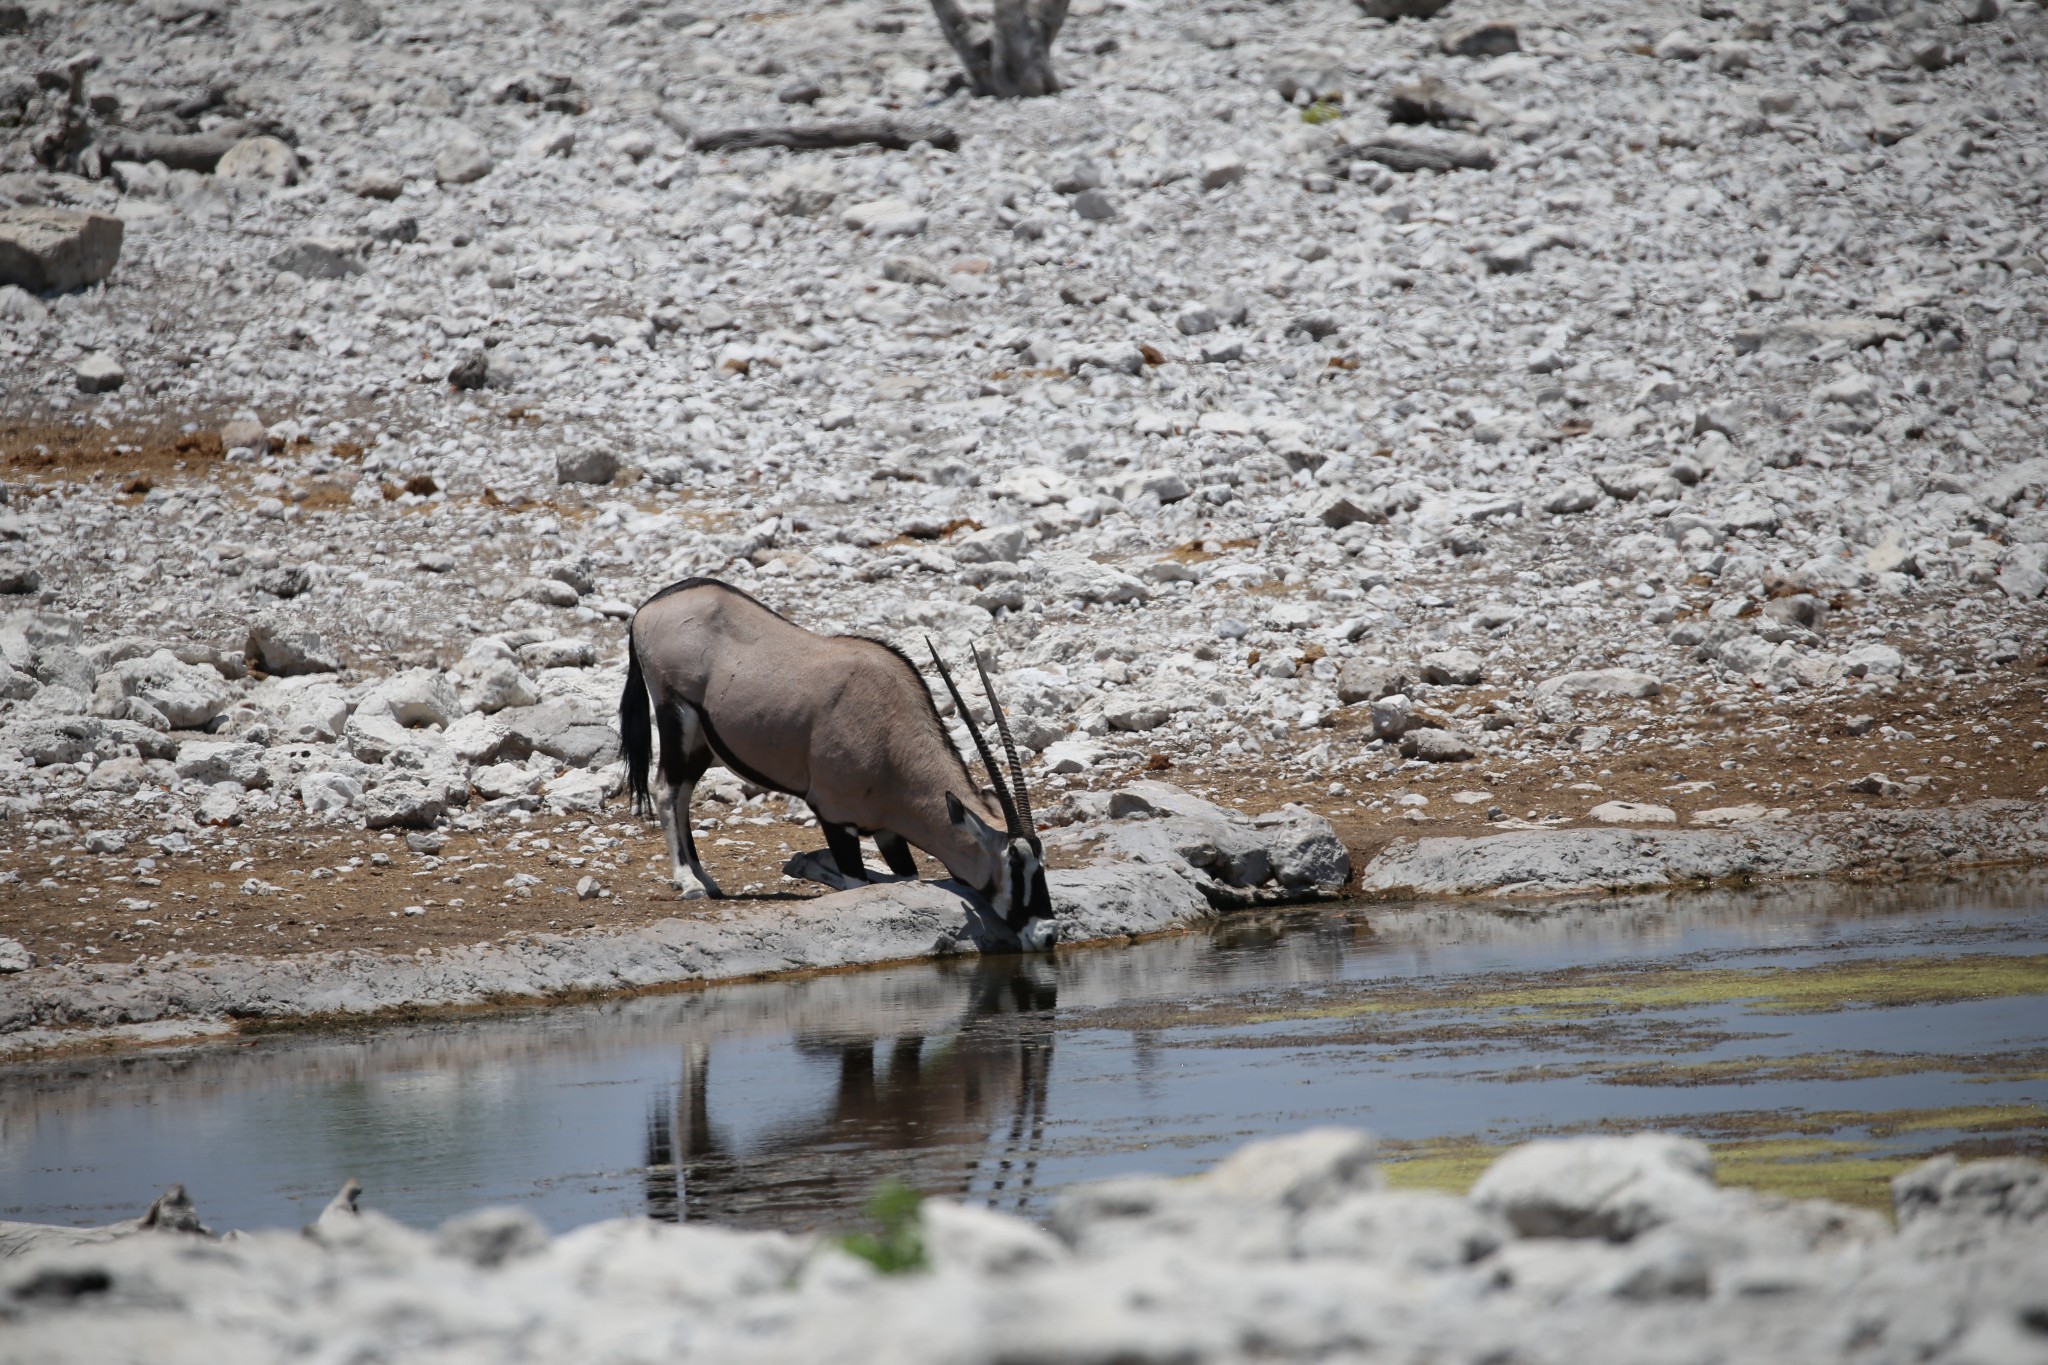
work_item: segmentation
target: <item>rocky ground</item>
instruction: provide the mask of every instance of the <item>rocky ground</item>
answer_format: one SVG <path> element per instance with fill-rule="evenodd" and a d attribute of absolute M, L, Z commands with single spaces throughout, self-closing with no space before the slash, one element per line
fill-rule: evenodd
<path fill-rule="evenodd" d="M 934 1201 L 899 1207 L 858 1242 L 631 1219 L 590 1225 L 552 1239 L 524 1210 L 483 1210 L 422 1234 L 375 1212 L 354 1182 L 304 1234 L 268 1230 L 212 1242 L 180 1189 L 151 1208 L 152 1229 L 71 1230 L 0 1224 L 1 1361 L 392 1359 L 422 1360 L 1071 1362 L 1402 1361 L 1705 1361 L 2028 1362 L 2042 1359 L 2048 1174 L 2033 1160 L 1931 1161 L 1894 1181 L 1897 1227 L 1869 1210 L 1716 1187 L 1704 1145 L 1654 1135 L 1540 1141 L 1508 1152 L 1464 1196 L 1384 1187 L 1370 1136 L 1323 1128 L 1249 1147 L 1193 1180 L 1131 1178 L 1078 1188 L 1062 1198 L 1047 1229 L 992 1210 Z"/>
<path fill-rule="evenodd" d="M 1647 6 L 1625 13 L 1457 0 L 1432 18 L 1383 22 L 1350 4 L 1075 6 L 1056 53 L 1068 90 L 1022 102 L 970 98 L 928 11 L 874 1 L 759 12 L 717 4 L 40 3 L 0 8 L 0 239 L 52 207 L 112 216 L 123 233 L 111 274 L 69 293 L 0 251 L 27 288 L 0 286 L 0 459 L 9 503 L 0 519 L 0 933 L 48 963 L 319 949 L 334 939 L 401 949 L 669 915 L 657 836 L 622 812 L 610 728 L 631 604 L 681 575 L 719 574 L 813 627 L 988 650 L 1045 793 L 1110 789 L 1147 770 L 1251 812 L 1308 804 L 1363 854 L 1395 835 L 1602 822 L 1700 827 L 2040 797 L 2047 791 L 2048 273 L 2041 222 L 2048 17 L 2040 5 Z M 786 853 L 818 842 L 799 812 L 727 780 L 699 793 L 708 861 L 727 886 L 780 893 Z M 823 151 L 720 148 L 718 129 L 889 118 L 924 140 Z"/>

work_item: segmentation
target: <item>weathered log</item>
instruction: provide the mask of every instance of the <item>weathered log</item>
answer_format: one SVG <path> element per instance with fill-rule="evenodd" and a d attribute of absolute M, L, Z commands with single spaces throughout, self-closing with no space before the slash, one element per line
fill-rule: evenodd
<path fill-rule="evenodd" d="M 235 121 L 197 134 L 118 134 L 103 138 L 97 146 L 104 164 L 119 161 L 147 162 L 160 161 L 171 169 L 211 173 L 225 153 L 250 134 L 248 125 Z"/>
<path fill-rule="evenodd" d="M 1066 17 L 1069 0 L 994 0 L 992 19 L 985 26 L 970 18 L 955 0 L 932 0 L 932 8 L 945 36 L 960 59 L 975 94 L 1003 98 L 1032 97 L 1056 93 L 1061 87 L 1052 64 L 1052 44 Z"/>
<path fill-rule="evenodd" d="M 1403 173 L 1424 170 L 1446 172 L 1457 169 L 1489 170 L 1497 163 L 1491 147 L 1476 139 L 1447 140 L 1440 142 L 1402 139 L 1391 134 L 1386 137 L 1350 147 L 1344 154 L 1348 159 L 1372 161 Z"/>
<path fill-rule="evenodd" d="M 941 150 L 956 150 L 961 140 L 957 131 L 943 125 L 916 123 L 905 124 L 889 120 L 863 120 L 805 125 L 736 127 L 700 133 L 691 140 L 694 148 L 701 151 L 741 150 L 774 146 L 796 150 L 817 150 L 865 145 L 876 145 L 902 151 L 921 141 Z"/>

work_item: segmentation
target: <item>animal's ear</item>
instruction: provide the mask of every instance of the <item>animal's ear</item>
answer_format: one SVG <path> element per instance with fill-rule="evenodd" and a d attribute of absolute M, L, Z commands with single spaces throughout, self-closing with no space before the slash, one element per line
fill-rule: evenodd
<path fill-rule="evenodd" d="M 963 804 L 950 790 L 946 795 L 946 805 L 949 819 L 955 828 L 968 833 L 986 848 L 994 849 L 1002 846 L 1005 841 L 1004 835 Z"/>

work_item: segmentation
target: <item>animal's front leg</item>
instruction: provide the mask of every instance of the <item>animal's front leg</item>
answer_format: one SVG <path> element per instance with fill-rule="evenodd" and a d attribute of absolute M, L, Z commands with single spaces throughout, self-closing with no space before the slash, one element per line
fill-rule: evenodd
<path fill-rule="evenodd" d="M 900 836 L 888 831 L 879 831 L 875 837 L 875 842 L 890 871 L 905 878 L 916 879 L 919 875 L 919 870 L 908 843 Z"/>
<path fill-rule="evenodd" d="M 860 849 L 858 832 L 849 826 L 832 824 L 819 815 L 818 822 L 826 838 L 828 848 L 842 875 L 856 882 L 865 882 L 869 880 Z M 813 814 L 818 814 L 813 806 Z"/>

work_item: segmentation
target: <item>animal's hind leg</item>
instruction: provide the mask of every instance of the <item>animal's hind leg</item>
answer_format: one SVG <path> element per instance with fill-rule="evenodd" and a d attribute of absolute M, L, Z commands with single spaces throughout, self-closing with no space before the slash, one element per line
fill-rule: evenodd
<path fill-rule="evenodd" d="M 869 877 L 863 861 L 859 844 L 859 834 L 853 827 L 829 823 L 820 816 L 819 825 L 825 836 L 828 848 L 842 875 L 857 881 L 866 882 Z M 813 806 L 813 814 L 818 814 Z"/>
<path fill-rule="evenodd" d="M 876 845 L 891 872 L 901 876 L 914 879 L 919 876 L 919 870 L 907 842 L 900 836 L 888 831 L 880 831 L 875 834 Z"/>
<path fill-rule="evenodd" d="M 671 878 L 686 899 L 717 898 L 724 894 L 701 865 L 689 821 L 689 809 L 695 786 L 714 760 L 694 707 L 680 705 L 657 711 L 661 740 L 662 772 L 669 791 L 661 811 L 671 864 Z"/>

